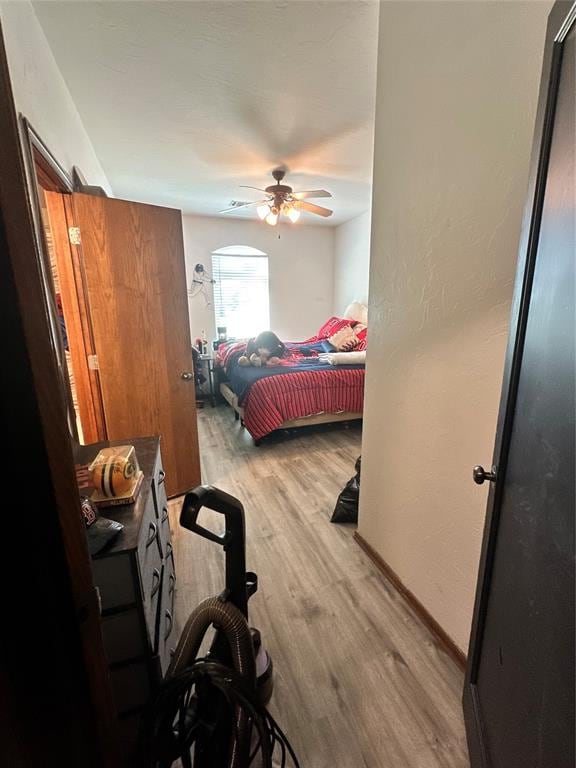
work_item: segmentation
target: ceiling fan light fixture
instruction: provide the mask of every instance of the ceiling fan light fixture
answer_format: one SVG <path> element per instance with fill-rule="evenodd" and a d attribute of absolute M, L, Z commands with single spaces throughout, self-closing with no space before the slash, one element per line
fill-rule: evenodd
<path fill-rule="evenodd" d="M 308 200 L 316 198 L 332 198 L 331 192 L 321 189 L 295 192 L 291 186 L 281 183 L 284 179 L 286 168 L 277 168 L 272 171 L 272 175 L 276 183 L 268 186 L 264 189 L 246 185 L 240 185 L 244 188 L 258 191 L 265 194 L 265 198 L 249 202 L 231 201 L 229 207 L 218 213 L 233 213 L 252 206 L 256 209 L 258 218 L 271 226 L 276 226 L 279 222 L 281 215 L 286 216 L 293 225 L 299 220 L 302 212 L 327 217 L 332 215 L 333 211 Z"/>
<path fill-rule="evenodd" d="M 279 213 L 276 208 L 271 208 L 268 214 L 265 219 L 266 223 L 267 223 L 271 226 L 275 226 L 278 221 Z"/>
<path fill-rule="evenodd" d="M 265 220 L 267 217 L 271 212 L 271 210 L 268 204 L 262 204 L 264 205 L 259 205 L 257 208 L 257 213 L 259 217 L 261 220 Z"/>
<path fill-rule="evenodd" d="M 296 223 L 300 217 L 300 211 L 296 208 L 292 206 L 290 206 L 287 211 L 287 215 L 290 220 L 292 223 Z"/>

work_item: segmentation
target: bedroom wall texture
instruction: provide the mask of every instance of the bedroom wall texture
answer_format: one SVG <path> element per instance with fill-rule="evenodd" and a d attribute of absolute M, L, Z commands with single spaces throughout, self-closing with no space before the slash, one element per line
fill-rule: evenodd
<path fill-rule="evenodd" d="M 194 265 L 201 262 L 212 274 L 211 253 L 220 248 L 233 245 L 251 246 L 265 252 L 269 258 L 270 328 L 285 340 L 301 340 L 311 336 L 332 313 L 333 299 L 333 271 L 334 227 L 308 225 L 291 227 L 289 223 L 274 229 L 261 221 L 194 216 L 183 216 L 184 237 L 188 286 L 190 286 Z M 216 337 L 213 306 L 206 307 L 203 296 L 199 295 L 189 300 L 191 331 L 193 339 L 204 329 L 209 340 Z"/>
<path fill-rule="evenodd" d="M 89 184 L 99 185 L 111 193 L 109 184 L 88 136 L 35 13 L 31 3 L 22 0 L 18 2 L 0 2 L 0 18 L 6 49 L 16 109 L 27 118 L 60 163 L 69 173 L 74 165 L 79 167 Z"/>
<path fill-rule="evenodd" d="M 368 303 L 369 268 L 370 256 L 371 212 L 369 211 L 336 227 L 335 232 L 334 277 L 334 314 L 341 314 L 352 301 L 357 300 L 364 304 Z"/>
<path fill-rule="evenodd" d="M 370 344 L 368 353 L 359 531 L 463 651 L 467 651 L 487 493 L 470 479 L 473 465 L 491 463 L 521 219 L 525 198 L 546 22 L 551 3 L 385 2 L 380 6 L 380 20 L 370 286 Z"/>

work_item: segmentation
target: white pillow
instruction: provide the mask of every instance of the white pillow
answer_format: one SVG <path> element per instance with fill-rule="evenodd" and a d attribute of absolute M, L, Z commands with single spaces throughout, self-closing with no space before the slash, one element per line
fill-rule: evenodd
<path fill-rule="evenodd" d="M 319 354 L 319 360 L 326 362 L 332 365 L 337 365 L 344 364 L 342 365 L 355 364 L 365 364 L 366 360 L 366 350 L 360 351 L 343 352 L 323 353 Z"/>
<path fill-rule="evenodd" d="M 367 306 L 357 301 L 354 301 L 347 307 L 343 316 L 345 318 L 357 321 L 367 326 L 368 310 Z"/>

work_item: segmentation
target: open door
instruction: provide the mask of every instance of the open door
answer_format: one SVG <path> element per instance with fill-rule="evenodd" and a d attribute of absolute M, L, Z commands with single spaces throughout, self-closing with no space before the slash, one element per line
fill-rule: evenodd
<path fill-rule="evenodd" d="M 40 190 L 45 204 L 45 227 L 49 230 L 53 256 L 58 277 L 64 325 L 66 333 L 67 347 L 74 384 L 74 401 L 80 426 L 79 433 L 82 443 L 94 443 L 106 438 L 106 430 L 98 371 L 89 366 L 95 352 L 82 267 L 79 253 L 70 242 L 69 227 L 74 225 L 71 195 L 59 192 Z"/>
<path fill-rule="evenodd" d="M 107 434 L 108 439 L 125 439 L 135 436 L 160 435 L 167 490 L 171 496 L 185 492 L 200 483 L 200 474 L 195 395 L 189 323 L 181 213 L 177 210 L 109 198 L 75 193 L 73 199 L 75 221 L 79 229 L 92 332 L 94 338 Z"/>
<path fill-rule="evenodd" d="M 488 472 L 476 466 L 474 480 L 491 482 L 464 694 L 464 710 L 472 768 L 575 768 L 575 576 L 574 572 L 575 500 L 575 345 L 576 179 L 575 174 L 576 100 L 576 4 L 557 2 L 550 15 L 532 162 L 531 182 L 522 235 L 506 365 L 493 464 Z"/>

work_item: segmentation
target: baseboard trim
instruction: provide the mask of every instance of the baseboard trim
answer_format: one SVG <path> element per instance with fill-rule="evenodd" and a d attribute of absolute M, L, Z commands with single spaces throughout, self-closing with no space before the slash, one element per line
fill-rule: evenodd
<path fill-rule="evenodd" d="M 409 589 L 404 584 L 397 574 L 359 533 L 355 530 L 354 539 L 378 569 L 406 600 L 420 619 L 431 632 L 449 656 L 464 670 L 466 666 L 467 655 L 460 649 Z"/>

